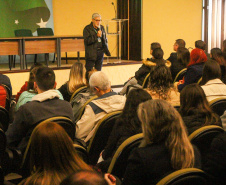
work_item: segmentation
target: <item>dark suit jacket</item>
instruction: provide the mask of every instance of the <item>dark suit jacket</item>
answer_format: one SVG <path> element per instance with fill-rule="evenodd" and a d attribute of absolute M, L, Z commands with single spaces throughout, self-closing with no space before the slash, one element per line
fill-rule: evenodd
<path fill-rule="evenodd" d="M 84 28 L 83 33 L 85 48 L 85 56 L 86 60 L 96 60 L 97 56 L 97 47 L 98 39 L 97 34 L 94 30 L 93 23 L 91 22 L 92 23 L 88 25 Z M 108 56 L 110 56 L 110 51 L 109 53 L 107 39 L 104 27 L 101 25 L 100 29 L 102 32 L 102 40 L 103 52 Z"/>

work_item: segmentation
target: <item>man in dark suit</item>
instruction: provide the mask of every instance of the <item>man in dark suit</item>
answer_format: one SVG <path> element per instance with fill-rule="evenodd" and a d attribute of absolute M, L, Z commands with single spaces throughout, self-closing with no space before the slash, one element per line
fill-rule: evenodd
<path fill-rule="evenodd" d="M 110 51 L 109 53 L 107 39 L 104 27 L 101 24 L 101 15 L 97 13 L 94 13 L 92 16 L 92 22 L 84 28 L 83 33 L 85 48 L 85 52 L 86 66 L 85 64 L 86 70 L 86 74 L 93 69 L 93 67 L 99 71 L 101 71 L 103 61 L 104 53 L 108 56 L 110 56 Z"/>

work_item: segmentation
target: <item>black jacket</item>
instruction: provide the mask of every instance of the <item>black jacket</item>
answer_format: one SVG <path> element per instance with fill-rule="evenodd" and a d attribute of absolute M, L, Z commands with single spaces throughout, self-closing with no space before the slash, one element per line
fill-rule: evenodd
<path fill-rule="evenodd" d="M 93 24 L 92 22 L 84 28 L 83 33 L 85 48 L 85 56 L 86 60 L 96 60 L 97 56 L 97 47 L 98 39 L 97 34 L 94 29 Z M 110 56 L 111 55 L 108 49 L 108 44 L 106 36 L 106 33 L 104 28 L 101 24 L 100 30 L 102 31 L 102 38 L 103 52 L 108 56 Z"/>
<path fill-rule="evenodd" d="M 171 157 L 169 152 L 164 143 L 160 143 L 158 144 L 150 144 L 145 147 L 137 148 L 133 150 L 129 158 L 128 163 L 122 184 L 125 185 L 154 185 L 160 180 L 164 177 L 173 172 L 176 171 L 172 166 L 171 163 Z M 194 146 L 193 145 L 195 157 L 195 163 L 194 167 L 199 168 L 201 168 L 201 157 L 198 149 Z"/>
<path fill-rule="evenodd" d="M 177 60 L 177 53 L 173 52 L 174 53 L 171 53 L 169 58 L 167 59 L 171 62 L 171 66 L 170 68 L 173 80 L 174 80 L 176 76 L 178 73 L 179 72 L 183 69 L 187 67 L 185 66 L 180 62 Z"/>
<path fill-rule="evenodd" d="M 61 116 L 66 117 L 70 119 L 74 122 L 74 119 L 71 106 L 70 103 L 63 100 L 59 100 L 58 98 L 53 98 L 55 99 L 49 99 L 42 102 L 36 101 L 32 101 L 22 105 L 16 113 L 15 116 L 13 123 L 11 124 L 10 125 L 6 133 L 7 141 L 8 146 L 14 148 L 18 149 L 23 151 L 26 147 L 29 139 L 33 130 L 37 124 L 39 122 L 54 116 Z"/>
<path fill-rule="evenodd" d="M 214 185 L 215 184 L 220 185 L 225 184 L 226 180 L 226 138 L 226 132 L 225 132 L 221 134 L 220 134 L 213 139 L 212 144 L 211 142 L 210 150 L 207 154 L 206 161 L 204 164 L 203 169 L 209 176 L 213 178 Z"/>
<path fill-rule="evenodd" d="M 143 62 L 143 65 L 138 69 L 139 70 L 135 72 L 135 77 L 138 82 L 138 84 L 142 86 L 143 83 L 145 78 L 146 77 L 149 72 L 150 74 L 151 69 L 157 65 L 156 61 L 158 60 L 152 58 L 148 59 L 149 60 Z M 166 59 L 165 64 L 168 67 L 172 66 L 171 65 L 171 63 L 167 60 Z"/>
<path fill-rule="evenodd" d="M 185 124 L 189 135 L 196 130 L 204 126 L 204 125 L 206 121 L 206 116 L 203 112 L 202 114 L 199 110 L 192 110 L 194 111 L 190 111 L 188 115 L 184 116 L 182 116 L 182 118 L 184 122 L 184 124 Z M 218 117 L 218 122 L 216 122 L 215 118 L 212 123 L 209 123 L 209 125 L 217 125 L 222 127 L 222 123 L 220 118 L 217 114 L 216 116 Z"/>

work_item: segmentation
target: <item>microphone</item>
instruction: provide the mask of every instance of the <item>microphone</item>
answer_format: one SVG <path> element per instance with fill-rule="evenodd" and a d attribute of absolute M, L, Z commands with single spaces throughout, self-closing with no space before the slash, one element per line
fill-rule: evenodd
<path fill-rule="evenodd" d="M 114 6 L 115 16 L 116 17 L 111 20 L 113 20 L 117 19 L 116 10 L 114 2 L 110 3 Z"/>

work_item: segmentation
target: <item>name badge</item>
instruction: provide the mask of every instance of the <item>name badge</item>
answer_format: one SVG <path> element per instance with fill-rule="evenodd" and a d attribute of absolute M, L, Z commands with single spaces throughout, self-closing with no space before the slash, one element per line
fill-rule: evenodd
<path fill-rule="evenodd" d="M 99 36 L 98 38 L 98 42 L 101 42 L 101 38 Z"/>

